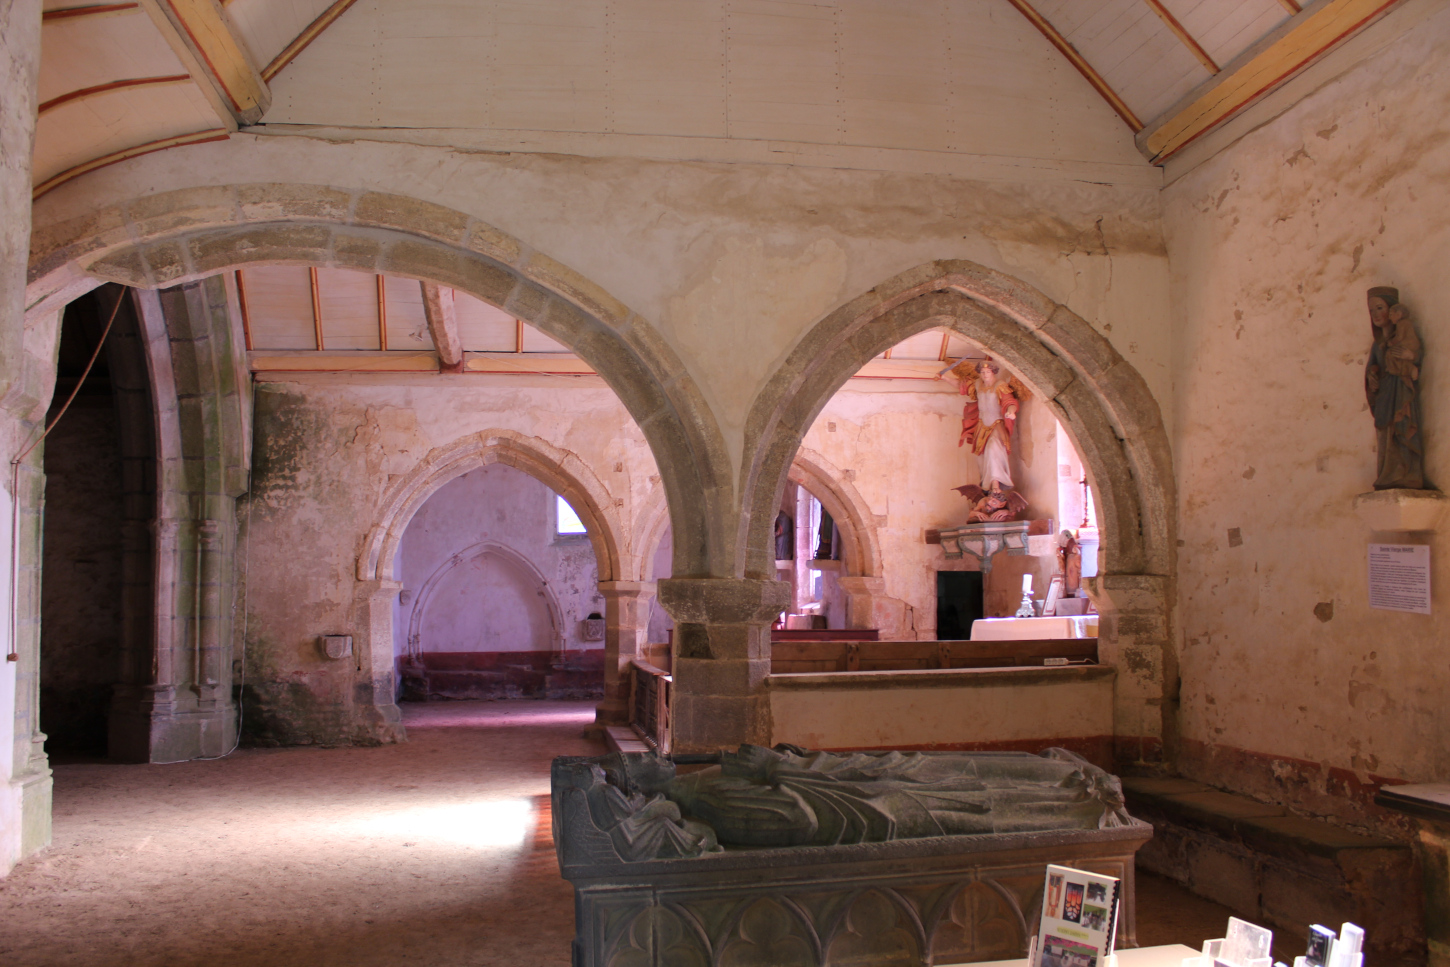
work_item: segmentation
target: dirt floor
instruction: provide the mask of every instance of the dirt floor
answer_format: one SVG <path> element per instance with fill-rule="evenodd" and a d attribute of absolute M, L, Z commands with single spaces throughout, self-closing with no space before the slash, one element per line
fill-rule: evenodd
<path fill-rule="evenodd" d="M 244 749 L 223 760 L 163 766 L 119 765 L 101 762 L 56 765 L 54 844 L 0 880 L 0 965 L 7 967 L 201 967 L 370 967 L 374 965 L 565 967 L 573 928 L 572 891 L 558 874 L 549 827 L 549 761 L 558 754 L 595 754 L 603 749 L 580 736 L 593 717 L 592 702 L 503 701 L 442 703 L 405 708 L 409 743 L 372 749 Z M 1184 943 L 1195 947 L 1209 936 L 1222 936 L 1229 910 L 1193 896 L 1164 879 L 1140 874 L 1138 919 L 1141 944 Z"/>

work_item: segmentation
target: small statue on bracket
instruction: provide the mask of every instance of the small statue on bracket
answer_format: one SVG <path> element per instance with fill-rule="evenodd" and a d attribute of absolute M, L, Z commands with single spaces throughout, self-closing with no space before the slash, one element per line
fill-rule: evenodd
<path fill-rule="evenodd" d="M 1009 521 L 1019 518 L 1027 508 L 1027 500 L 1014 490 L 1009 462 L 1012 438 L 1021 405 L 1031 395 L 1014 377 L 1003 377 L 1001 366 L 990 357 L 974 363 L 964 359 L 951 370 L 959 379 L 960 392 L 969 399 L 964 407 L 962 431 L 958 447 L 970 440 L 973 453 L 977 456 L 980 470 L 980 485 L 970 484 L 955 488 L 974 503 L 967 522 Z"/>
<path fill-rule="evenodd" d="M 1398 289 L 1386 285 L 1368 289 L 1368 308 L 1372 324 L 1373 340 L 1365 370 L 1365 388 L 1377 435 L 1377 474 L 1374 486 L 1375 490 L 1398 489 L 1424 489 L 1423 454 L 1418 386 L 1423 347 L 1405 307 L 1399 303 Z"/>

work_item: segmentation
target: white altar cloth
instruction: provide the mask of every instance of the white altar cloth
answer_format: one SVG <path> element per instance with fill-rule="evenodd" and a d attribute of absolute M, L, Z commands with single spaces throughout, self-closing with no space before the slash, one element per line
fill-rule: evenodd
<path fill-rule="evenodd" d="M 1098 636 L 1098 615 L 1024 618 L 1000 618 L 978 619 L 972 623 L 971 641 L 1079 638 L 1094 638 Z"/>

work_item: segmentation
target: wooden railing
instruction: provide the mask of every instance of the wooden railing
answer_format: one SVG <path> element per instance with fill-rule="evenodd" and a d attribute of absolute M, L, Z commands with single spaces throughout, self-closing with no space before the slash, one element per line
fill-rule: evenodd
<path fill-rule="evenodd" d="M 944 641 L 856 641 L 774 642 L 772 646 L 772 674 L 804 673 L 1043 666 L 1051 659 L 1066 659 L 1069 664 L 1093 663 L 1097 661 L 1097 639 L 1093 638 L 985 641 L 954 640 Z"/>
<path fill-rule="evenodd" d="M 659 753 L 668 754 L 670 750 L 670 721 L 669 712 L 672 677 L 666 670 L 637 659 L 630 662 L 630 723 L 636 733 Z"/>

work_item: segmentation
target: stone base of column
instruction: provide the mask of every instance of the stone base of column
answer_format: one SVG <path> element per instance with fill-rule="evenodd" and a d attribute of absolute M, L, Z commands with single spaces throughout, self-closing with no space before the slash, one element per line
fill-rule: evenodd
<path fill-rule="evenodd" d="M 113 707 L 109 717 L 108 756 L 115 761 L 137 763 L 157 763 L 183 761 L 224 755 L 234 748 L 237 738 L 237 709 L 227 704 L 204 710 L 180 711 L 173 709 L 149 709 L 138 707 Z"/>
<path fill-rule="evenodd" d="M 1165 715 L 1168 667 L 1166 660 L 1170 649 L 1169 606 L 1170 580 L 1162 576 L 1134 574 L 1105 574 L 1086 580 L 1083 584 L 1100 612 L 1099 662 L 1119 669 L 1115 685 L 1114 736 L 1115 767 L 1120 771 L 1132 772 L 1161 767 L 1170 756 L 1172 714 Z"/>
<path fill-rule="evenodd" d="M 781 582 L 740 579 L 671 579 L 659 582 L 660 602 L 676 621 L 671 711 L 672 748 L 676 753 L 706 752 L 747 743 L 771 745 L 772 722 L 766 681 L 771 670 L 770 622 L 790 603 L 790 586 Z"/>
<path fill-rule="evenodd" d="M 604 696 L 596 710 L 596 728 L 629 723 L 630 662 L 638 657 L 646 638 L 651 603 L 656 593 L 656 585 L 652 582 L 600 581 L 597 587 L 605 599 L 606 641 Z"/>
<path fill-rule="evenodd" d="M 709 752 L 749 743 L 768 746 L 772 744 L 772 722 L 765 682 L 770 670 L 770 660 L 726 660 L 677 658 L 674 665 L 671 713 L 671 734 L 674 753 Z"/>

